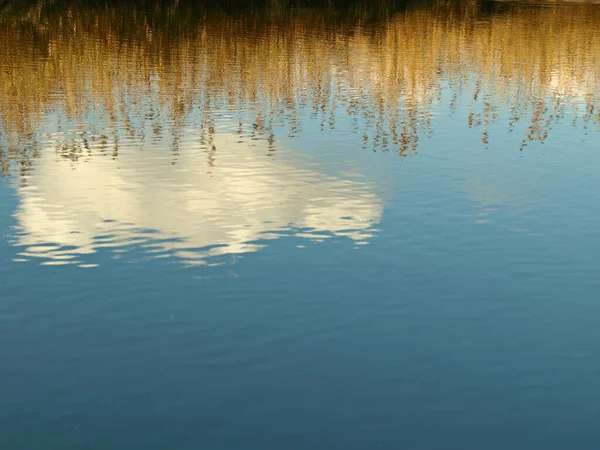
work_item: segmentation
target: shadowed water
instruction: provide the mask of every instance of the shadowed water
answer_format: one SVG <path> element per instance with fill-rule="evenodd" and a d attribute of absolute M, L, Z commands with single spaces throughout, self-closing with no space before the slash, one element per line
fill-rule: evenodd
<path fill-rule="evenodd" d="M 295 449 L 409 448 L 414 449 L 596 448 L 600 333 L 596 325 L 600 240 L 597 172 L 600 167 L 600 5 L 589 3 L 429 3 L 405 5 L 206 7 L 188 2 L 135 4 L 8 1 L 0 5 L 0 396 L 0 448 Z"/>

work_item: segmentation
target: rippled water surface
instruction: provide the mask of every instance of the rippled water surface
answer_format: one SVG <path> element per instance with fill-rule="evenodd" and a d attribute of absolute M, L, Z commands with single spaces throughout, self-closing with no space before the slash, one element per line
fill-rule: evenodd
<path fill-rule="evenodd" d="M 0 1 L 0 432 L 1 449 L 521 449 L 598 449 L 600 346 L 600 206 L 598 199 L 600 155 L 600 4 L 459 3 L 329 7 L 206 8 L 187 2 L 133 4 Z"/>

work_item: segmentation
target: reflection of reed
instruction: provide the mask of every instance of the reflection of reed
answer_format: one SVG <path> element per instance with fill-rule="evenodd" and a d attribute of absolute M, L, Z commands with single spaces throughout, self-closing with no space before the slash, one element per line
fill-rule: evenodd
<path fill-rule="evenodd" d="M 53 141 L 61 154 L 72 158 L 93 148 L 118 156 L 120 143 L 130 138 L 147 138 L 148 128 L 156 137 L 166 132 L 172 136 L 173 158 L 177 157 L 182 128 L 195 121 L 205 148 L 214 150 L 215 119 L 225 113 L 240 121 L 240 127 L 269 140 L 271 151 L 275 147 L 273 127 L 284 123 L 292 136 L 301 130 L 299 111 L 309 107 L 324 129 L 335 128 L 337 114 L 343 111 L 353 118 L 366 146 L 408 154 L 415 151 L 420 137 L 430 132 L 431 111 L 447 85 L 453 94 L 452 108 L 469 89 L 469 126 L 481 126 L 483 143 L 487 143 L 488 124 L 498 120 L 499 105 L 510 111 L 509 128 L 521 119 L 529 122 L 524 141 L 545 139 L 553 122 L 562 118 L 571 104 L 585 104 L 578 117 L 586 124 L 598 123 L 600 114 L 597 110 L 600 58 L 600 9 L 592 5 L 562 8 L 517 9 L 479 20 L 475 7 L 460 11 L 438 7 L 405 11 L 379 24 L 365 26 L 360 19 L 331 28 L 318 12 L 306 9 L 287 16 L 266 12 L 242 17 L 193 20 L 178 9 L 143 14 L 135 9 L 106 8 L 100 11 L 70 9 L 48 20 L 30 12 L 26 20 L 6 20 L 0 31 L 0 126 L 0 161 L 5 172 L 10 160 L 18 160 L 25 174 L 42 138 L 38 126 L 51 111 L 59 112 Z"/>

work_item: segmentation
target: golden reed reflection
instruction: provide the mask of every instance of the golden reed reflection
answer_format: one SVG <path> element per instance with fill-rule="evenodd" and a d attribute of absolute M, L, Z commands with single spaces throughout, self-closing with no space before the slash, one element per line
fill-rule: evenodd
<path fill-rule="evenodd" d="M 481 128 L 481 141 L 487 145 L 489 124 L 506 121 L 507 130 L 519 129 L 525 146 L 529 140 L 545 141 L 555 121 L 571 120 L 583 127 L 599 124 L 598 98 L 600 73 L 600 7 L 591 4 L 536 8 L 504 8 L 494 14 L 484 14 L 476 3 L 456 7 L 438 4 L 402 11 L 373 23 L 365 12 L 333 24 L 319 9 L 297 9 L 292 13 L 271 9 L 240 15 L 193 14 L 183 6 L 149 9 L 110 7 L 87 9 L 74 7 L 54 8 L 52 15 L 35 8 L 16 14 L 5 8 L 0 34 L 0 114 L 1 118 L 0 165 L 6 174 L 12 161 L 18 161 L 21 172 L 26 174 L 42 140 L 50 138 L 61 153 L 74 158 L 92 146 L 118 157 L 120 142 L 126 138 L 149 138 L 147 127 L 155 137 L 167 132 L 172 138 L 171 148 L 176 159 L 182 128 L 195 119 L 203 146 L 214 148 L 215 121 L 226 111 L 244 128 L 266 139 L 272 152 L 276 146 L 275 126 L 285 125 L 292 136 L 300 133 L 303 112 L 309 111 L 322 129 L 334 129 L 340 115 L 349 116 L 365 147 L 408 155 L 416 151 L 420 139 L 433 132 L 431 122 L 435 114 L 452 112 L 464 102 L 469 111 L 465 126 Z M 59 119 L 50 136 L 43 126 L 50 114 L 58 114 Z"/>

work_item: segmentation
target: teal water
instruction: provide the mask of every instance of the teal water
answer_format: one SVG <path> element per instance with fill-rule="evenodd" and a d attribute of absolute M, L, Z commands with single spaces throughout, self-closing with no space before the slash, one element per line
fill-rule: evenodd
<path fill-rule="evenodd" d="M 139 7 L 51 5 L 42 2 L 31 9 L 8 5 L 0 19 L 0 231 L 0 449 L 316 449 L 410 448 L 415 449 L 596 448 L 600 435 L 595 421 L 600 413 L 599 301 L 600 205 L 598 205 L 600 57 L 600 8 L 593 5 L 419 5 L 373 14 L 370 10 L 266 9 L 230 13 L 199 11 L 183 4 L 161 11 Z"/>

